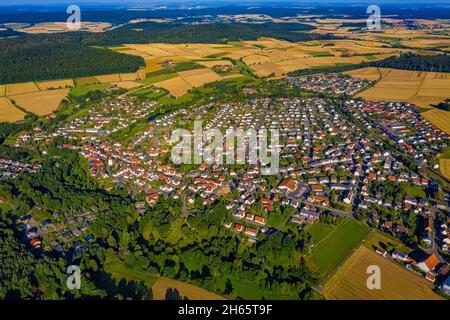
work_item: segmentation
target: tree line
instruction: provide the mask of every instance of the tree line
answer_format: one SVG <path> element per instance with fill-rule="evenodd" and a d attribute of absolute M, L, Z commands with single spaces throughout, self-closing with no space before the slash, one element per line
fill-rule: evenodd
<path fill-rule="evenodd" d="M 142 58 L 99 48 L 94 48 L 83 45 L 72 43 L 50 43 L 46 42 L 42 43 L 37 42 L 3 47 L 0 53 L 0 83 L 12 83 L 80 77 L 105 74 L 135 72 L 145 62 Z"/>
<path fill-rule="evenodd" d="M 115 73 L 135 72 L 144 62 L 142 58 L 102 49 L 94 46 L 119 46 L 125 43 L 225 43 L 229 41 L 255 40 L 261 37 L 271 37 L 295 42 L 335 38 L 330 35 L 311 34 L 304 32 L 315 28 L 309 25 L 288 23 L 284 24 L 269 23 L 257 24 L 222 23 L 193 25 L 177 24 L 165 24 L 149 22 L 144 22 L 125 26 L 102 33 L 74 32 L 55 34 L 25 35 L 14 38 L 0 39 L 0 59 L 2 63 L 0 67 L 0 84 L 79 77 Z"/>
<path fill-rule="evenodd" d="M 436 55 L 424 55 L 424 56 L 411 53 L 405 53 L 407 54 L 402 54 L 398 57 L 391 57 L 378 61 L 370 61 L 357 64 L 352 64 L 336 66 L 304 69 L 294 71 L 287 74 L 290 76 L 298 76 L 323 73 L 333 73 L 344 72 L 369 67 L 389 68 L 415 71 L 432 72 L 450 72 L 450 55 L 446 54 Z"/>

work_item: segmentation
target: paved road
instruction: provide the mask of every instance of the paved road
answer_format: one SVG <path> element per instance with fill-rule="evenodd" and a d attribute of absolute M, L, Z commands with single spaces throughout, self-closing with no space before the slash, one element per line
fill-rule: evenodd
<path fill-rule="evenodd" d="M 301 202 L 304 204 L 311 205 L 317 208 L 328 211 L 335 215 L 345 217 L 353 217 L 353 212 L 343 211 L 331 208 L 324 206 L 322 206 L 311 203 L 304 201 Z"/>

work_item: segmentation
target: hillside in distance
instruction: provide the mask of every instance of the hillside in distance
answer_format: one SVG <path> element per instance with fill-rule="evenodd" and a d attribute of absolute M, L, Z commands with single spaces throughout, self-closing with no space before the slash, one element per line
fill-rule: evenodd
<path fill-rule="evenodd" d="M 292 41 L 303 41 L 334 38 L 329 35 L 310 34 L 305 32 L 315 29 L 311 26 L 302 24 L 281 24 L 269 23 L 248 25 L 244 24 L 221 24 L 187 25 L 144 22 L 129 25 L 109 31 L 101 33 L 73 32 L 57 34 L 26 35 L 13 38 L 0 39 L 0 44 L 6 48 L 0 52 L 1 66 L 0 83 L 11 83 L 79 77 L 105 74 L 134 72 L 145 63 L 141 58 L 101 49 L 95 46 L 119 46 L 125 43 L 225 43 L 229 41 L 250 40 L 255 40 L 261 37 L 272 37 Z"/>

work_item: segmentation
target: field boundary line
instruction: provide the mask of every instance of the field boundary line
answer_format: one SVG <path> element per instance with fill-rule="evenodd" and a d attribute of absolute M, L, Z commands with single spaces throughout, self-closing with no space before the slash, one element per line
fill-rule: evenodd
<path fill-rule="evenodd" d="M 322 279 L 318 288 L 321 292 L 321 289 L 325 286 L 327 282 L 331 280 L 334 275 L 340 270 L 347 261 L 363 244 L 367 238 L 374 230 L 371 228 L 370 230 L 363 239 L 356 244 L 352 249 L 342 260 L 337 266 Z"/>
<path fill-rule="evenodd" d="M 422 89 L 422 85 L 423 86 L 427 76 L 430 73 L 427 71 L 424 76 L 421 80 L 421 81 L 418 87 L 417 88 L 416 92 L 413 96 L 408 99 L 408 101 L 410 101 L 417 97 L 418 96 L 421 89 Z"/>
<path fill-rule="evenodd" d="M 317 243 L 314 247 L 315 248 L 319 247 L 328 237 L 334 233 L 335 233 L 339 226 L 343 224 L 347 220 L 345 220 L 343 221 L 337 225 L 334 225 L 334 227 L 332 231 L 327 234 L 324 238 Z M 307 255 L 312 256 L 313 253 L 310 253 Z"/>

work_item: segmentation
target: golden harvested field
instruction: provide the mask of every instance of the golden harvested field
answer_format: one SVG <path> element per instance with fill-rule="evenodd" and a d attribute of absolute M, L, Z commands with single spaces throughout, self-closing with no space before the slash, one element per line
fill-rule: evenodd
<path fill-rule="evenodd" d="M 156 300 L 166 300 L 166 294 L 168 289 L 176 289 L 181 296 L 186 297 L 190 300 L 225 300 L 225 298 L 217 294 L 187 283 L 179 281 L 166 278 L 159 278 L 152 287 L 153 299 Z"/>
<path fill-rule="evenodd" d="M 234 65 L 230 62 L 232 61 L 224 60 L 218 60 L 214 61 L 199 61 L 198 64 L 202 65 L 208 68 L 211 68 L 215 66 L 223 66 Z"/>
<path fill-rule="evenodd" d="M 422 116 L 431 122 L 439 128 L 449 134 L 450 134 L 450 111 L 447 111 L 434 108 L 430 110 L 423 113 L 422 112 Z"/>
<path fill-rule="evenodd" d="M 360 40 L 329 40 L 295 43 L 269 38 L 261 38 L 254 41 L 231 42 L 225 45 L 213 44 L 166 44 L 162 43 L 142 44 L 126 44 L 120 49 L 120 53 L 127 53 L 144 57 L 147 63 L 147 72 L 159 70 L 159 63 L 166 60 L 181 61 L 190 61 L 194 60 L 198 63 L 210 68 L 216 63 L 205 59 L 226 57 L 234 59 L 241 59 L 254 70 L 257 75 L 263 77 L 272 74 L 279 76 L 284 75 L 289 72 L 301 69 L 322 66 L 333 66 L 337 64 L 352 64 L 367 61 L 374 58 L 379 59 L 409 51 L 404 49 L 392 48 L 384 42 Z"/>
<path fill-rule="evenodd" d="M 439 300 L 443 299 L 432 291 L 433 287 L 432 283 L 392 261 L 385 258 L 364 246 L 360 246 L 355 252 L 326 284 L 322 291 L 323 295 L 328 299 L 343 300 Z M 381 271 L 381 289 L 377 289 L 371 290 L 367 288 L 367 268 L 372 265 L 379 266 Z"/>
<path fill-rule="evenodd" d="M 448 179 L 450 179 L 450 159 L 440 159 L 440 170 L 442 175 Z"/>
<path fill-rule="evenodd" d="M 211 70 L 206 68 L 202 69 L 198 69 L 179 72 L 178 71 L 178 75 L 184 79 L 190 86 L 194 87 L 198 87 L 203 85 L 206 83 L 217 81 L 222 79 L 218 74 Z"/>
<path fill-rule="evenodd" d="M 32 82 L 25 82 L 27 83 L 7 84 L 6 87 L 6 91 L 5 96 L 15 95 L 39 91 L 39 88 Z"/>
<path fill-rule="evenodd" d="M 18 105 L 25 109 L 38 115 L 44 115 L 52 113 L 56 109 L 57 109 L 62 100 L 68 95 L 69 89 L 60 89 L 56 90 L 41 91 L 11 96 L 9 98 L 15 101 L 17 105 Z"/>
<path fill-rule="evenodd" d="M 133 81 L 137 79 L 137 73 L 124 73 L 119 75 L 120 76 L 120 80 L 123 81 Z"/>
<path fill-rule="evenodd" d="M 74 83 L 72 79 L 66 79 L 64 80 L 45 81 L 36 83 L 37 87 L 41 90 L 57 89 L 61 89 L 74 86 Z"/>
<path fill-rule="evenodd" d="M 96 79 L 102 83 L 106 83 L 119 82 L 121 81 L 120 76 L 119 74 L 111 74 L 107 75 L 103 75 L 95 76 Z"/>
<path fill-rule="evenodd" d="M 177 77 L 162 81 L 154 83 L 155 86 L 163 88 L 169 91 L 172 96 L 179 97 L 187 93 L 191 89 L 195 87 L 199 87 L 207 83 L 222 80 L 230 77 L 226 76 L 222 77 L 210 69 L 206 68 L 200 68 L 202 69 L 197 69 L 178 72 Z M 239 74 L 237 75 L 232 75 L 233 77 L 238 76 L 242 76 Z"/>
<path fill-rule="evenodd" d="M 174 97 L 179 97 L 187 93 L 192 87 L 192 86 L 187 83 L 184 79 L 180 77 L 175 77 L 177 78 L 173 78 L 159 82 L 158 82 L 154 84 L 156 87 L 160 87 L 165 89 L 169 91 L 171 95 L 176 96 Z"/>
<path fill-rule="evenodd" d="M 100 75 L 93 77 L 96 79 L 101 83 L 109 83 L 125 81 L 133 81 L 141 79 L 145 79 L 146 73 L 145 69 L 140 69 L 135 72 L 131 73 L 112 74 L 104 75 Z"/>
<path fill-rule="evenodd" d="M 333 35 L 342 36 L 356 40 L 381 41 L 391 44 L 400 44 L 411 48 L 412 50 L 434 48 L 438 47 L 442 50 L 449 47 L 450 37 L 450 25 L 448 19 L 433 20 L 419 19 L 406 19 L 410 22 L 414 22 L 424 25 L 431 25 L 440 24 L 439 32 L 434 33 L 428 29 L 422 28 L 412 30 L 405 27 L 399 26 L 392 28 L 384 28 L 375 32 L 369 32 L 364 24 L 367 22 L 363 19 L 332 19 L 317 17 L 312 17 L 308 19 L 298 16 L 299 22 L 314 26 L 316 29 L 310 31 L 311 33 L 328 34 L 332 33 Z M 383 21 L 395 23 L 402 22 L 402 19 L 383 18 Z M 343 26 L 348 23 L 358 23 L 363 24 L 360 26 Z"/>
<path fill-rule="evenodd" d="M 3 97 L 0 97 L 0 122 L 13 122 L 24 119 L 25 113 L 13 106 L 12 102 L 8 99 Z"/>
<path fill-rule="evenodd" d="M 162 62 L 158 59 L 151 59 L 145 61 L 146 65 L 146 72 L 148 73 L 156 71 L 163 69 L 160 64 Z"/>
<path fill-rule="evenodd" d="M 368 100 L 377 101 L 400 101 L 412 103 L 422 107 L 428 107 L 432 105 L 441 102 L 450 97 L 450 74 L 445 73 L 427 72 L 422 72 L 403 70 L 378 68 L 379 74 L 381 73 L 381 79 L 372 87 L 358 94 L 358 96 Z M 366 68 L 364 69 L 355 70 L 345 73 L 357 77 L 361 77 L 370 80 L 375 80 L 377 68 Z"/>
<path fill-rule="evenodd" d="M 412 40 L 405 40 L 400 42 L 402 45 L 412 47 L 422 48 L 426 48 L 441 47 L 450 46 L 450 39 L 416 39 Z"/>
<path fill-rule="evenodd" d="M 15 101 L 17 105 L 38 115 L 45 115 L 53 112 L 64 98 L 68 96 L 69 88 L 76 86 L 83 86 L 102 83 L 111 83 L 126 89 L 134 88 L 142 85 L 134 80 L 145 79 L 146 74 L 145 69 L 140 69 L 133 73 L 129 73 L 102 75 L 91 77 L 84 77 L 72 79 L 65 79 L 34 82 L 19 83 L 13 84 L 0 85 L 0 97 L 5 97 Z"/>
<path fill-rule="evenodd" d="M 360 78 L 365 79 L 371 81 L 375 81 L 379 80 L 381 76 L 382 77 L 381 68 L 369 67 L 367 68 L 359 69 L 346 72 L 343 73 L 346 74 L 356 78 Z"/>
<path fill-rule="evenodd" d="M 28 33 L 34 34 L 45 33 L 50 33 L 65 32 L 70 31 L 67 26 L 67 22 L 46 22 L 44 23 L 39 23 L 32 26 L 19 29 L 18 31 Z M 81 31 L 96 32 L 103 32 L 107 28 L 111 27 L 111 24 L 107 22 L 81 22 Z"/>

